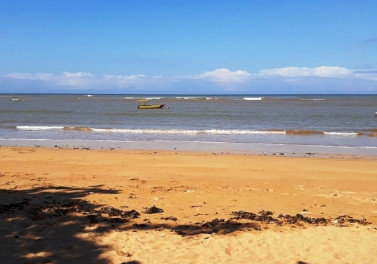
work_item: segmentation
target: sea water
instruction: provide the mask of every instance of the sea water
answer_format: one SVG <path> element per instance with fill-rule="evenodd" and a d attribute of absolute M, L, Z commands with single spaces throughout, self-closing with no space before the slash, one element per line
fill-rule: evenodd
<path fill-rule="evenodd" d="M 19 94 L 0 94 L 0 144 L 7 145 L 17 142 L 48 142 L 60 145 L 64 142 L 72 144 L 106 146 L 121 146 L 135 148 L 148 146 L 168 149 L 174 146 L 190 146 L 191 150 L 215 147 L 219 150 L 237 150 L 262 152 L 269 149 L 278 150 L 284 145 L 284 150 L 293 150 L 296 146 L 306 147 L 305 151 L 321 148 L 334 153 L 342 153 L 346 149 L 352 149 L 353 153 L 377 155 L 377 95 L 371 95 L 160 95 L 115 95 Z M 166 104 L 163 109 L 137 110 L 138 99 L 149 99 L 151 103 Z"/>

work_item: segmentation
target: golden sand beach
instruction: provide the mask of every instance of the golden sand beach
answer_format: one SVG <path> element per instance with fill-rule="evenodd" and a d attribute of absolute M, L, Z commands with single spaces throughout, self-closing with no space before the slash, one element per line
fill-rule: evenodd
<path fill-rule="evenodd" d="M 69 149 L 26 147 L 0 147 L 0 263 L 232 263 L 377 263 L 377 159 L 373 157 L 287 157 L 195 152 Z"/>

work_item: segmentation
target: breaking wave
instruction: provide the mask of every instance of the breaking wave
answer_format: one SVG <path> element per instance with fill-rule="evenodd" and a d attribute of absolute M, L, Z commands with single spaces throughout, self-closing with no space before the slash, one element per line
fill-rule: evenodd
<path fill-rule="evenodd" d="M 19 130 L 36 130 L 34 131 L 41 130 L 41 131 L 48 130 L 63 130 L 64 128 L 64 126 L 17 126 L 15 127 Z"/>
<path fill-rule="evenodd" d="M 16 130 L 33 131 L 75 131 L 82 132 L 105 133 L 141 134 L 170 134 L 193 135 L 197 134 L 228 135 L 282 135 L 305 136 L 321 135 L 324 136 L 353 137 L 360 136 L 377 137 L 377 133 L 373 131 L 353 132 L 320 131 L 302 130 L 249 130 L 227 129 L 155 129 L 151 128 L 147 129 L 119 128 L 97 128 L 74 126 L 16 126 Z"/>

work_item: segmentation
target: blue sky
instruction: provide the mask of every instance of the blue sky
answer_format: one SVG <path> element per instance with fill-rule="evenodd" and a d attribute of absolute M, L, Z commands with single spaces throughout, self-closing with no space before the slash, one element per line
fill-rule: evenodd
<path fill-rule="evenodd" d="M 288 0 L 284 1 L 252 0 L 213 1 L 209 0 L 126 0 L 120 1 L 48 0 L 0 0 L 0 92 L 56 92 L 79 93 L 244 93 L 257 94 L 280 93 L 377 93 L 377 0 Z"/>

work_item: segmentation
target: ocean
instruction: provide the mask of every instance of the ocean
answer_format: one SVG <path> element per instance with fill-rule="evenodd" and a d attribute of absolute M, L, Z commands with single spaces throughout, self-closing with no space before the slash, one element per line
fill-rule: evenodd
<path fill-rule="evenodd" d="M 315 152 L 347 154 L 363 154 L 377 156 L 377 95 L 151 95 L 29 94 L 0 94 L 0 145 L 11 145 L 87 146 L 101 148 L 143 148 L 231 151 L 290 154 Z M 163 109 L 143 110 L 137 109 L 138 99 L 148 99 L 152 103 L 166 104 Z"/>

